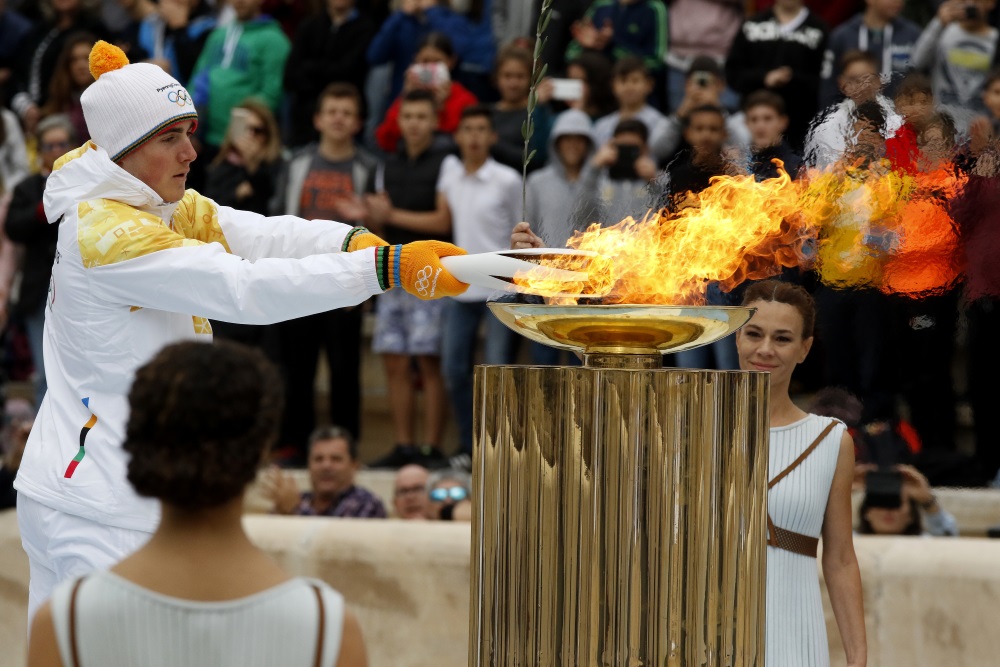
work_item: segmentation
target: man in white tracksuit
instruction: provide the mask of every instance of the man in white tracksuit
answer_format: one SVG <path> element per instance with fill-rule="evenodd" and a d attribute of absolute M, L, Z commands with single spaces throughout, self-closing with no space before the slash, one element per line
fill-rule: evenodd
<path fill-rule="evenodd" d="M 16 482 L 20 533 L 30 562 L 29 618 L 60 581 L 115 563 L 144 543 L 159 521 L 156 503 L 136 496 L 126 479 L 126 456 L 121 447 L 127 416 L 127 394 L 135 371 L 165 345 L 184 339 L 211 341 L 209 318 L 238 323 L 265 324 L 354 305 L 397 285 L 414 292 L 418 272 L 440 269 L 434 297 L 457 295 L 467 288 L 441 267 L 440 257 L 465 252 L 451 245 L 431 241 L 391 247 L 366 230 L 328 221 L 307 221 L 292 217 L 270 218 L 222 207 L 184 186 L 195 153 L 190 140 L 198 119 L 188 93 L 177 81 L 153 64 L 129 64 L 119 49 L 99 41 L 91 54 L 91 71 L 97 79 L 80 98 L 93 141 L 58 160 L 45 188 L 44 207 L 49 224 L 59 224 L 58 244 L 46 309 L 44 352 L 48 388 L 30 436 Z"/>

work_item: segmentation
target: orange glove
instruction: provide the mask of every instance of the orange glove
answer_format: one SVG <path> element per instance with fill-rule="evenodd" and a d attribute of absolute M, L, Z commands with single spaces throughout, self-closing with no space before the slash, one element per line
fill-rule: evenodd
<path fill-rule="evenodd" d="M 450 256 L 467 254 L 465 250 L 451 244 L 439 241 L 418 241 L 403 245 L 389 246 L 376 249 L 376 267 L 380 285 L 385 289 L 400 286 L 406 291 L 424 300 L 428 300 L 459 295 L 466 291 L 468 284 L 459 281 L 446 270 L 441 263 L 440 258 Z"/>
<path fill-rule="evenodd" d="M 364 227 L 355 227 L 350 230 L 345 238 L 342 248 L 342 252 L 352 252 L 367 248 L 379 246 L 386 246 L 389 244 L 377 236 Z"/>

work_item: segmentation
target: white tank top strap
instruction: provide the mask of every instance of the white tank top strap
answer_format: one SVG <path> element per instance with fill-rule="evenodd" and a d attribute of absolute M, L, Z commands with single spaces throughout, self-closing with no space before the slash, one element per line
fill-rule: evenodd
<path fill-rule="evenodd" d="M 109 572 L 96 573 L 59 585 L 52 598 L 52 613 L 61 659 L 65 667 L 125 667 L 137 650 L 149 658 L 148 667 L 183 664 L 193 667 L 220 667 L 282 664 L 291 667 L 334 667 L 339 657 L 345 609 L 343 596 L 320 580 L 297 578 L 245 598 L 215 602 L 200 602 L 171 597 L 152 592 Z M 206 632 L 205 623 L 211 624 L 211 634 Z"/>

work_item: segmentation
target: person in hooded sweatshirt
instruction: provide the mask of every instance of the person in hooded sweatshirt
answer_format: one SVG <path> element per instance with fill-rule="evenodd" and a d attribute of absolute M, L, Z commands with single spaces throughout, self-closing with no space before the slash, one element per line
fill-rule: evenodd
<path fill-rule="evenodd" d="M 120 48 L 98 41 L 90 55 L 90 70 L 97 80 L 82 94 L 81 103 L 92 141 L 57 159 L 44 188 L 43 205 L 48 224 L 59 224 L 56 253 L 46 305 L 43 347 L 48 388 L 31 432 L 17 478 L 19 531 L 29 560 L 29 617 L 61 581 L 112 565 L 145 543 L 159 521 L 156 503 L 139 497 L 126 480 L 127 455 L 122 447 L 128 410 L 126 395 L 136 370 L 166 345 L 184 340 L 211 342 L 210 319 L 246 324 L 268 324 L 354 305 L 399 285 L 413 294 L 429 293 L 416 274 L 427 266 L 439 270 L 433 296 L 459 295 L 467 288 L 442 267 L 440 257 L 465 252 L 446 243 L 427 241 L 391 246 L 363 228 L 327 221 L 307 221 L 289 216 L 273 218 L 221 206 L 184 186 L 195 152 L 191 140 L 199 118 L 189 92 L 161 68 L 149 63 L 130 64 Z M 167 407 L 180 399 L 167 393 L 162 398 Z"/>
<path fill-rule="evenodd" d="M 548 165 L 528 176 L 525 218 L 545 241 L 547 247 L 564 248 L 568 239 L 578 230 L 582 231 L 590 223 L 595 221 L 596 203 L 590 191 L 585 190 L 586 174 L 591 168 L 589 160 L 595 149 L 594 129 L 589 117 L 583 111 L 571 109 L 564 112 L 557 117 L 550 136 L 549 153 L 552 157 Z"/>
<path fill-rule="evenodd" d="M 581 110 L 569 109 L 556 118 L 550 135 L 549 150 L 550 159 L 548 165 L 530 175 L 527 182 L 526 222 L 519 223 L 511 234 L 513 239 L 528 235 L 535 241 L 531 244 L 518 246 L 516 241 L 512 240 L 512 248 L 535 247 L 563 248 L 576 230 L 582 231 L 592 222 L 597 222 L 598 204 L 591 189 L 586 188 L 587 174 L 593 169 L 589 161 L 595 149 L 594 130 L 589 116 Z M 574 361 L 573 355 L 564 355 L 561 350 L 535 343 L 531 348 L 532 362 L 536 364 L 555 364 Z"/>

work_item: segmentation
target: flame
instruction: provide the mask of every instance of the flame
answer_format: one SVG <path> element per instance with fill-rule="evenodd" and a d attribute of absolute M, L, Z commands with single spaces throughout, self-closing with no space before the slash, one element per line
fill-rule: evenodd
<path fill-rule="evenodd" d="M 697 194 L 689 193 L 680 210 L 671 214 L 664 210 L 639 220 L 628 218 L 607 228 L 595 223 L 582 232 L 576 232 L 566 247 L 598 253 L 592 259 L 566 258 L 552 268 L 588 271 L 590 279 L 587 283 L 559 283 L 526 274 L 515 277 L 516 283 L 541 295 L 562 292 L 600 297 L 603 303 L 684 304 L 701 303 L 709 283 L 716 282 L 726 291 L 746 280 L 774 276 L 784 267 L 803 264 L 807 245 L 815 235 L 808 220 L 796 217 L 800 199 L 800 186 L 782 169 L 778 177 L 757 183 L 752 176 L 722 176 L 714 178 L 709 188 Z M 556 303 L 578 302 L 575 297 L 549 299 Z"/>
<path fill-rule="evenodd" d="M 960 279 L 962 265 L 958 231 L 948 209 L 948 201 L 958 195 L 967 180 L 948 165 L 913 175 L 887 170 L 883 165 L 869 170 L 849 169 L 844 173 L 825 173 L 811 176 L 803 200 L 803 213 L 820 230 L 816 269 L 824 284 L 842 288 L 870 287 L 889 293 L 918 297 L 943 292 Z"/>
<path fill-rule="evenodd" d="M 967 180 L 948 163 L 914 175 L 890 170 L 885 161 L 863 168 L 855 166 L 822 172 L 813 171 L 793 181 L 779 163 L 779 177 L 758 182 L 751 176 L 718 176 L 704 192 L 687 194 L 678 211 L 651 213 L 641 220 L 629 218 L 608 227 L 593 224 L 567 241 L 567 247 L 597 253 L 594 258 L 565 257 L 551 267 L 589 272 L 587 283 L 565 283 L 546 279 L 543 272 L 515 276 L 515 281 L 527 290 L 543 295 L 574 294 L 599 298 L 601 303 L 668 304 L 704 304 L 706 289 L 714 282 L 725 292 L 746 281 L 773 277 L 785 267 L 814 268 L 824 283 L 839 288 L 871 287 L 885 292 L 917 297 L 941 292 L 955 285 L 962 273 L 962 256 L 957 229 L 947 204 L 962 192 Z M 578 303 L 579 297 L 549 296 L 549 303 Z"/>

